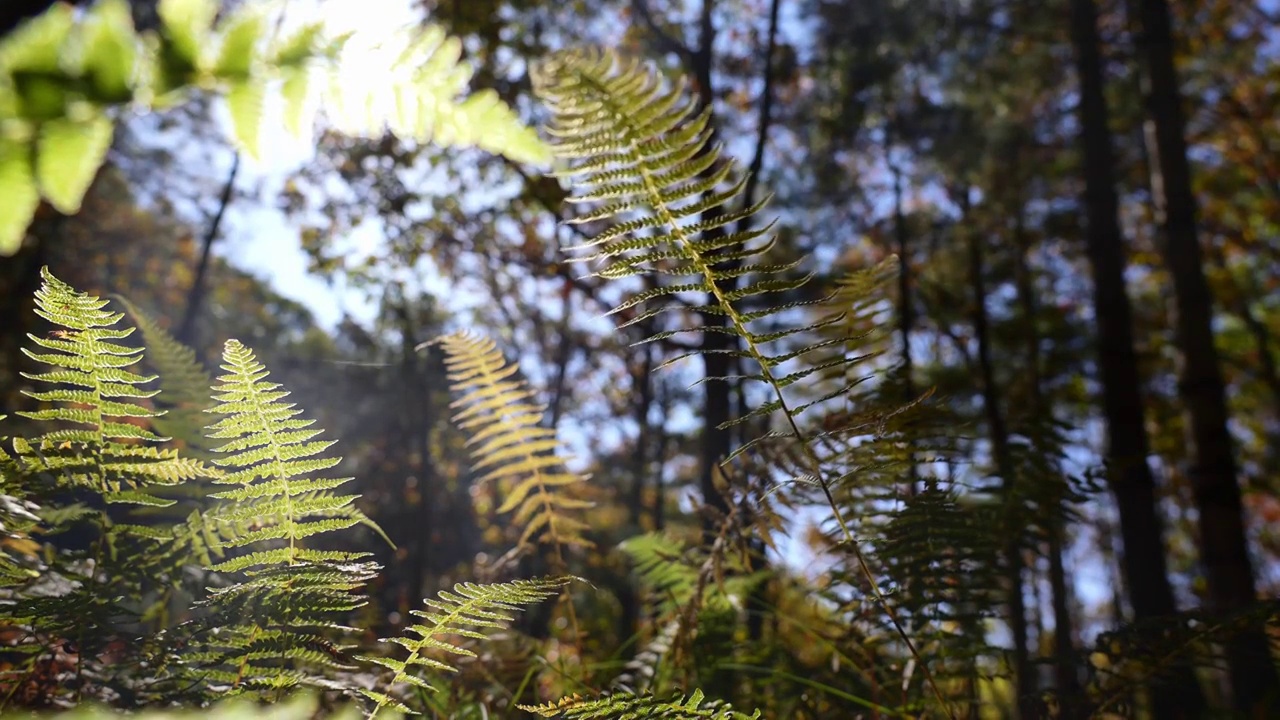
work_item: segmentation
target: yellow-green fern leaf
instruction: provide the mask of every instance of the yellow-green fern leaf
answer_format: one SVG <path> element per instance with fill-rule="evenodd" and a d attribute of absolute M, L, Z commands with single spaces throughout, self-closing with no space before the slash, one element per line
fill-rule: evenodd
<path fill-rule="evenodd" d="M 564 459 L 557 454 L 559 446 L 554 429 L 539 425 L 544 409 L 533 401 L 534 393 L 520 377 L 518 365 L 508 364 L 497 346 L 490 339 L 459 332 L 438 340 L 446 354 L 445 362 L 452 388 L 462 396 L 450 406 L 458 409 L 454 419 L 459 428 L 467 434 L 475 469 L 483 472 L 479 482 L 503 482 L 505 497 L 497 512 L 513 514 L 513 521 L 522 528 L 521 543 L 535 540 L 555 546 L 591 546 L 583 534 L 587 527 L 579 512 L 591 504 L 572 493 L 583 477 L 566 469 Z"/>
<path fill-rule="evenodd" d="M 569 164 L 562 172 L 578 191 L 569 201 L 591 204 L 578 221 L 614 220 L 613 225 L 586 242 L 570 248 L 577 261 L 596 263 L 596 275 L 606 278 L 649 277 L 654 286 L 626 297 L 611 314 L 627 313 L 626 327 L 677 309 L 727 317 L 727 324 L 660 331 L 644 340 L 651 341 L 680 332 L 717 332 L 736 336 L 740 344 L 720 351 L 746 359 L 756 366 L 734 380 L 764 385 L 774 397 L 729 424 L 779 413 L 788 419 L 796 436 L 795 418 L 811 407 L 838 395 L 843 388 L 819 398 L 805 397 L 792 387 L 816 374 L 848 363 L 841 341 L 815 335 L 819 329 L 838 323 L 844 313 L 837 311 L 800 325 L 785 322 L 788 310 L 823 302 L 802 295 L 810 276 L 794 273 L 800 260 L 772 261 L 775 240 L 771 223 L 748 226 L 765 202 L 741 203 L 747 177 L 712 144 L 708 110 L 698 110 L 679 82 L 670 89 L 650 67 L 600 52 L 562 52 L 542 63 L 535 72 L 536 89 L 554 112 L 549 132 L 557 139 L 555 149 Z"/>
<path fill-rule="evenodd" d="M 135 373 L 130 369 L 141 360 L 143 349 L 121 343 L 134 333 L 133 327 L 118 327 L 123 314 L 105 309 L 109 301 L 78 292 L 52 275 L 47 268 L 42 270 L 43 284 L 36 294 L 37 314 L 59 327 L 45 336 L 28 335 L 36 350 L 22 349 L 28 357 L 53 369 L 47 372 L 26 373 L 22 376 L 51 389 L 22 392 L 49 407 L 17 414 L 32 420 L 54 423 L 58 426 L 38 436 L 20 458 L 28 472 L 47 472 L 63 483 L 90 488 L 109 501 L 162 505 L 156 497 L 145 501 L 139 493 L 149 486 L 171 485 L 215 474 L 197 460 L 182 457 L 173 451 L 148 447 L 145 443 L 165 440 L 142 424 L 164 414 L 148 405 L 159 390 L 144 389 L 157 378 Z"/>
<path fill-rule="evenodd" d="M 505 628 L 513 619 L 516 611 L 556 596 L 574 577 L 554 577 L 489 584 L 459 583 L 450 591 L 441 591 L 436 599 L 425 599 L 426 609 L 411 612 L 424 621 L 407 627 L 404 636 L 381 640 L 405 648 L 409 655 L 403 660 L 393 657 L 362 657 L 365 661 L 379 665 L 393 672 L 389 687 L 407 683 L 426 689 L 435 689 L 414 673 L 418 670 L 456 672 L 455 668 L 447 662 L 431 655 L 456 655 L 474 657 L 475 653 L 451 638 L 485 639 L 487 632 Z M 376 703 L 379 709 L 384 706 L 407 710 L 404 706 L 386 693 L 364 690 L 364 694 Z"/>
<path fill-rule="evenodd" d="M 203 436 L 202 432 L 207 420 L 206 410 L 213 405 L 208 394 L 214 382 L 206 369 L 197 359 L 194 350 L 184 345 L 167 332 L 148 314 L 125 298 L 113 297 L 114 301 L 120 304 L 136 324 L 146 347 L 146 361 L 156 372 L 161 393 L 155 399 L 167 409 L 165 413 L 152 419 L 152 425 L 159 433 L 172 438 L 186 448 L 188 455 L 204 458 L 209 457 L 208 449 L 211 445 Z"/>

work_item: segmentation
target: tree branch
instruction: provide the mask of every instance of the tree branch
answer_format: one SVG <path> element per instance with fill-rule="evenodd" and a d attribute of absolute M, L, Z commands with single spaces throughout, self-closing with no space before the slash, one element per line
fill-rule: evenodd
<path fill-rule="evenodd" d="M 677 55 L 685 66 L 691 65 L 693 61 L 693 52 L 681 42 L 670 35 L 656 21 L 646 0 L 632 0 L 633 17 L 639 17 L 649 34 L 653 36 L 659 49 L 663 52 Z"/>

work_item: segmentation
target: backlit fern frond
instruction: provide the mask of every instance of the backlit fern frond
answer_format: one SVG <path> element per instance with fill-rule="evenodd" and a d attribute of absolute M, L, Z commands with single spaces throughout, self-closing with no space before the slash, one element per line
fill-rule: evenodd
<path fill-rule="evenodd" d="M 669 700 L 662 700 L 649 696 L 640 696 L 623 693 L 592 699 L 585 699 L 577 695 L 536 706 L 518 706 L 522 709 L 544 718 L 561 718 L 565 720 L 756 720 L 761 717 L 760 710 L 749 714 L 733 710 L 729 705 L 715 701 L 707 701 L 701 690 L 695 690 L 690 695 Z"/>
<path fill-rule="evenodd" d="M 765 201 L 741 205 L 747 180 L 711 141 L 709 110 L 697 111 L 680 84 L 668 89 L 651 69 L 636 62 L 624 63 L 610 53 L 563 52 L 542 63 L 535 74 L 537 90 L 555 112 L 549 131 L 557 139 L 556 150 L 570 165 L 564 173 L 580 191 L 571 202 L 598 204 L 577 218 L 581 221 L 613 220 L 613 225 L 569 251 L 579 252 L 575 259 L 597 263 L 597 275 L 607 278 L 643 277 L 651 286 L 627 296 L 612 312 L 629 314 L 623 326 L 645 321 L 669 310 L 695 310 L 691 315 L 724 317 L 725 322 L 658 332 L 646 340 L 655 340 L 680 332 L 727 334 L 737 339 L 726 347 L 707 347 L 704 351 L 728 354 L 746 361 L 742 376 L 705 378 L 763 386 L 770 397 L 724 425 L 780 417 L 784 426 L 748 441 L 734 451 L 735 457 L 762 440 L 793 444 L 805 461 L 796 478 L 820 485 L 832 505 L 831 484 L 799 419 L 806 411 L 841 398 L 860 382 L 856 377 L 832 384 L 827 380 L 844 377 L 843 369 L 868 358 L 845 352 L 852 339 L 838 330 L 850 309 L 805 295 L 809 277 L 792 274 L 800 260 L 774 264 L 766 260 L 776 241 L 770 225 L 750 226 Z M 803 310 L 816 307 L 821 315 L 811 318 Z"/>
<path fill-rule="evenodd" d="M 564 546 L 590 547 L 582 532 L 588 528 L 577 513 L 591 504 L 570 494 L 583 477 L 566 469 L 559 455 L 555 429 L 539 425 L 544 408 L 534 402 L 534 392 L 518 375 L 518 364 L 508 364 L 492 339 L 457 332 L 440 339 L 451 386 L 462 396 L 450 405 L 458 409 L 453 420 L 467 435 L 477 471 L 484 471 L 478 482 L 503 482 L 505 496 L 498 513 L 513 513 L 512 520 L 522 528 L 521 544 L 534 540 L 554 546 L 558 555 Z"/>
<path fill-rule="evenodd" d="M 402 646 L 410 654 L 403 660 L 392 657 L 365 657 L 360 659 L 382 666 L 394 673 L 389 683 L 389 688 L 405 683 L 429 690 L 435 689 L 428 683 L 414 674 L 418 668 L 447 672 L 457 671 L 449 662 L 431 656 L 441 654 L 474 657 L 475 653 L 450 638 L 486 639 L 486 632 L 504 628 L 514 619 L 513 613 L 527 606 L 555 597 L 573 578 L 559 577 L 486 584 L 463 583 L 455 585 L 453 591 L 441 591 L 436 600 L 425 599 L 427 609 L 410 611 L 425 622 L 409 626 L 405 636 L 381 640 Z M 409 709 L 387 693 L 366 689 L 361 692 L 376 703 L 377 710 L 387 705 L 404 712 Z"/>
<path fill-rule="evenodd" d="M 38 350 L 22 349 L 29 358 L 54 369 L 47 372 L 23 373 L 24 378 L 54 387 L 40 391 L 23 391 L 28 397 L 53 406 L 17 414 L 36 421 L 58 423 L 58 427 L 36 437 L 33 442 L 15 446 L 28 472 L 48 473 L 56 483 L 87 488 L 111 502 L 160 505 L 170 502 L 149 492 L 155 486 L 171 485 L 210 474 L 200 462 L 147 444 L 165 441 L 142 424 L 164 414 L 139 402 L 151 400 L 160 390 L 143 389 L 157 378 L 140 375 L 130 369 L 141 360 L 142 349 L 119 343 L 132 335 L 135 328 L 118 326 L 124 315 L 104 309 L 108 301 L 72 289 L 43 268 L 42 285 L 36 294 L 37 314 L 59 327 L 46 336 L 28 335 Z"/>
<path fill-rule="evenodd" d="M 209 566 L 215 572 L 243 573 L 239 582 L 214 590 L 203 604 L 212 607 L 223 627 L 196 657 L 205 680 L 237 690 L 258 686 L 282 688 L 301 683 L 324 684 L 308 667 L 348 668 L 327 635 L 344 629 L 335 621 L 367 602 L 359 590 L 376 572 L 376 564 L 364 560 L 370 553 L 312 549 L 302 545 L 305 538 L 345 529 L 359 523 L 378 528 L 351 504 L 358 496 L 332 493 L 351 478 L 326 478 L 319 474 L 337 465 L 340 459 L 321 456 L 333 443 L 316 439 L 320 434 L 293 404 L 282 402 L 289 393 L 266 379 L 269 373 L 248 348 L 233 339 L 224 347 L 222 368 L 227 372 L 216 380 L 213 413 L 225 416 L 208 428 L 208 437 L 224 442 L 213 450 L 224 456 L 215 461 L 226 473 L 215 482 L 238 487 L 211 495 L 225 502 L 212 513 L 217 520 L 250 528 L 223 543 L 226 548 L 252 548 L 248 552 Z"/>
<path fill-rule="evenodd" d="M 590 206 L 575 219 L 579 222 L 611 221 L 608 227 L 570 250 L 576 261 L 596 263 L 595 275 L 607 279 L 637 278 L 643 281 L 610 312 L 625 315 L 621 326 L 643 323 L 671 311 L 675 316 L 723 319 L 698 326 L 656 331 L 646 342 L 683 332 L 702 333 L 708 341 L 700 352 L 727 354 L 743 361 L 741 376 L 707 377 L 704 381 L 742 383 L 747 398 L 753 387 L 763 389 L 766 399 L 720 427 L 756 419 L 783 425 L 737 447 L 731 458 L 764 441 L 791 445 L 799 462 L 794 479 L 818 487 L 839 529 L 841 548 L 852 554 L 867 587 L 889 617 L 939 700 L 942 695 L 903 625 L 897 622 L 837 498 L 837 483 L 801 418 L 807 410 L 836 404 L 862 381 L 843 370 L 868 358 L 847 351 L 853 339 L 837 329 L 849 310 L 808 291 L 809 276 L 794 274 L 801 260 L 774 262 L 768 258 L 776 243 L 771 224 L 751 225 L 766 202 L 744 197 L 748 179 L 712 142 L 711 107 L 702 109 L 684 93 L 681 81 L 669 88 L 650 66 L 605 52 L 564 51 L 534 67 L 535 89 L 553 112 L 548 131 L 568 168 L 560 172 L 578 190 L 568 201 Z M 817 307 L 818 317 L 808 317 L 802 309 Z"/>
<path fill-rule="evenodd" d="M 810 376 L 847 363 L 839 339 L 804 340 L 816 330 L 840 321 L 839 311 L 802 326 L 786 322 L 787 312 L 819 301 L 793 298 L 810 279 L 792 274 L 800 260 L 772 263 L 767 258 L 775 243 L 771 223 L 753 229 L 749 224 L 766 203 L 738 206 L 748 179 L 710 143 L 709 110 L 699 111 L 680 85 L 668 89 L 651 69 L 636 62 L 625 63 L 609 53 L 564 52 L 541 64 L 535 74 L 537 90 L 555 113 L 549 131 L 559 141 L 554 148 L 570 165 L 563 173 L 580 191 L 570 202 L 597 204 L 575 221 L 613 220 L 612 226 L 582 244 L 568 248 L 576 261 L 597 263 L 596 275 L 610 279 L 647 276 L 658 285 L 629 295 L 611 313 L 629 313 L 623 327 L 690 305 L 673 301 L 676 296 L 700 295 L 689 300 L 698 314 L 724 316 L 727 323 L 657 332 L 649 341 L 680 332 L 727 333 L 738 338 L 743 347 L 718 350 L 747 360 L 755 365 L 737 380 L 765 385 L 774 397 L 729 424 L 767 417 L 780 410 L 791 419 L 827 398 L 796 400 L 786 391 Z"/>

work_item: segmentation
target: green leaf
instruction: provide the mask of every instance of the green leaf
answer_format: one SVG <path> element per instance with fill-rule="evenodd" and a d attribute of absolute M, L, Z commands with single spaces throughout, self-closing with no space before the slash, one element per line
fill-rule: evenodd
<path fill-rule="evenodd" d="M 61 68 L 63 46 L 74 24 L 74 12 L 70 5 L 59 3 L 40 15 L 22 24 L 0 43 L 0 70 L 14 72 L 53 73 Z"/>
<path fill-rule="evenodd" d="M 300 67 L 317 54 L 322 37 L 323 25 L 319 23 L 313 23 L 305 26 L 285 41 L 276 49 L 272 63 L 276 66 L 282 68 Z"/>
<path fill-rule="evenodd" d="M 39 204 L 39 194 L 37 190 L 28 145 L 11 142 L 0 138 L 0 198 L 5 198 L 0 205 L 0 256 L 10 256 L 17 252 L 25 236 L 25 232 L 31 221 Z"/>
<path fill-rule="evenodd" d="M 227 94 L 227 103 L 233 125 L 233 130 L 236 141 L 244 151 L 254 158 L 258 158 L 258 147 L 263 114 L 265 90 L 262 80 L 251 78 L 241 81 L 233 82 Z"/>
<path fill-rule="evenodd" d="M 287 130 L 295 135 L 299 136 L 303 135 L 307 106 L 311 91 L 311 71 L 303 66 L 295 69 L 290 69 L 286 71 L 281 93 L 284 106 L 283 110 L 284 120 Z"/>
<path fill-rule="evenodd" d="M 222 36 L 222 44 L 219 57 L 214 69 L 217 76 L 229 79 L 246 79 L 250 74 L 258 54 L 258 44 L 262 37 L 265 26 L 261 15 L 252 9 L 239 13 L 225 23 L 226 29 Z"/>
<path fill-rule="evenodd" d="M 138 38 L 135 32 L 128 3 L 124 0 L 104 0 L 94 6 L 84 26 L 83 68 L 93 90 L 93 100 L 104 104 L 128 102 L 131 98 L 139 50 Z"/>
<path fill-rule="evenodd" d="M 165 34 L 177 56 L 191 68 L 199 70 L 204 69 L 204 54 L 202 49 L 210 44 L 211 27 L 218 8 L 217 0 L 160 0 L 156 8 Z"/>
<path fill-rule="evenodd" d="M 36 178 L 42 194 L 60 212 L 67 214 L 78 212 L 85 193 L 103 162 L 113 134 L 112 121 L 100 111 L 87 120 L 79 121 L 64 118 L 48 121 L 41 126 L 37 145 Z"/>

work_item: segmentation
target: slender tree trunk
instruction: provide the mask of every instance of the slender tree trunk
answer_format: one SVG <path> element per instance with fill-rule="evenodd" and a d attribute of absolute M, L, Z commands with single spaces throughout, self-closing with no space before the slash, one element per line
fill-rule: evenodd
<path fill-rule="evenodd" d="M 1064 559 L 1065 524 L 1058 507 L 1053 507 L 1047 521 L 1048 571 L 1054 620 L 1054 663 L 1056 687 L 1063 720 L 1073 720 L 1084 715 L 1079 700 L 1080 687 L 1076 668 L 1073 621 L 1069 605 L 1071 594 L 1066 578 Z M 1030 245 L 1024 229 L 1024 208 L 1019 198 L 1015 219 L 1014 238 L 1018 248 L 1015 273 L 1016 290 L 1023 315 L 1027 358 L 1027 371 L 1030 406 L 1028 416 L 1033 427 L 1053 421 L 1043 395 L 1038 308 L 1031 269 L 1028 260 Z"/>
<path fill-rule="evenodd" d="M 901 169 L 891 156 L 894 142 L 894 121 L 890 121 L 886 126 L 885 156 L 893 179 L 894 229 L 895 250 L 899 259 L 898 286 L 898 329 L 901 345 L 900 354 L 903 402 L 910 403 L 918 399 L 914 381 L 914 368 L 910 342 L 914 327 L 914 308 L 911 292 L 912 278 L 911 274 L 912 268 L 909 252 L 909 236 L 903 205 L 903 181 Z M 908 455 L 909 467 L 909 494 L 913 495 L 918 491 L 919 477 L 919 468 L 916 462 L 915 454 L 912 450 Z"/>
<path fill-rule="evenodd" d="M 969 268 L 973 307 L 973 324 L 982 388 L 983 405 L 997 470 L 1002 479 L 1006 508 L 1005 517 L 1012 521 L 1006 529 L 1009 538 L 1003 553 L 1006 577 L 1006 600 L 1009 610 L 1009 625 L 1013 641 L 1013 666 L 1018 717 L 1033 718 L 1030 702 L 1036 696 L 1036 681 L 1028 647 L 1028 622 L 1024 591 L 1022 546 L 1019 533 L 1012 530 L 1019 527 L 1015 503 L 1019 502 L 1006 422 L 1003 411 L 999 404 L 1000 392 L 995 379 L 990 343 L 989 322 L 986 303 L 984 239 L 980 232 L 969 230 L 968 234 Z M 968 186 L 961 189 L 962 224 L 967 225 L 969 213 Z"/>
<path fill-rule="evenodd" d="M 1180 93 L 1175 65 L 1170 15 L 1166 0 L 1140 0 L 1142 30 L 1139 37 L 1149 79 L 1147 97 L 1153 197 L 1165 240 L 1165 257 L 1173 283 L 1177 314 L 1176 331 L 1183 359 L 1179 389 L 1188 416 L 1191 466 L 1189 474 L 1198 513 L 1202 562 L 1207 579 L 1209 602 L 1213 610 L 1228 612 L 1245 610 L 1256 603 L 1253 569 L 1247 545 L 1236 462 L 1222 375 L 1213 332 L 1213 304 L 1203 266 L 1203 251 L 1198 239 L 1196 201 L 1191 182 Z M 1273 716 L 1280 708 L 1276 672 L 1264 628 L 1257 624 L 1227 644 L 1227 653 L 1235 711 L 1259 716 Z"/>
<path fill-rule="evenodd" d="M 218 236 L 227 209 L 231 200 L 240 164 L 240 153 L 236 152 L 216 210 L 203 239 L 200 257 L 196 266 L 193 283 L 189 291 L 185 310 L 175 336 L 182 343 L 194 347 L 194 335 L 195 323 L 207 292 L 207 275 L 212 257 L 212 247 Z M 197 355 L 202 357 L 200 350 L 196 348 Z"/>
<path fill-rule="evenodd" d="M 1097 325 L 1098 363 L 1108 437 L 1109 482 L 1118 505 L 1123 546 L 1122 565 L 1136 619 L 1142 620 L 1171 615 L 1177 611 L 1168 577 L 1163 538 L 1164 524 L 1156 509 L 1156 487 L 1148 462 L 1149 442 L 1144 424 L 1143 399 L 1132 333 L 1132 313 L 1124 279 L 1126 262 L 1118 216 L 1119 210 L 1097 27 L 1097 11 L 1093 0 L 1071 0 L 1071 28 L 1080 93 L 1081 150 L 1085 177 L 1084 205 L 1087 216 L 1087 254 L 1093 273 L 1095 321 Z M 1181 664 L 1169 674 L 1150 683 L 1154 718 L 1197 717 L 1205 704 L 1194 674 Z"/>

